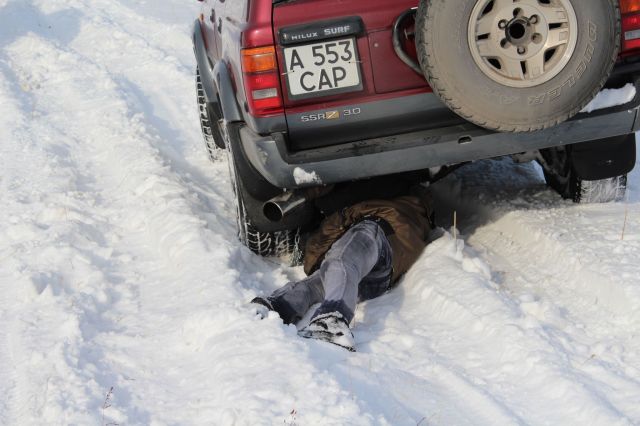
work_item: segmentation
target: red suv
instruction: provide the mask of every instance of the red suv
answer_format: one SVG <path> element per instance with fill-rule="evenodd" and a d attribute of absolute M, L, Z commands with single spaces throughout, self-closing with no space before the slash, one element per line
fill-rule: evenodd
<path fill-rule="evenodd" d="M 640 95 L 635 93 L 640 75 L 640 1 L 634 0 L 327 0 L 201 0 L 202 12 L 194 27 L 193 39 L 197 65 L 197 88 L 202 128 L 210 158 L 215 159 L 217 150 L 226 149 L 237 202 L 240 240 L 260 255 L 286 251 L 294 245 L 298 230 L 314 223 L 326 210 L 316 197 L 339 199 L 345 183 L 366 180 L 378 186 L 398 178 L 414 181 L 436 180 L 457 165 L 480 159 L 509 155 L 540 161 L 550 186 L 575 202 L 608 201 L 620 198 L 635 162 L 635 132 L 640 126 L 638 114 Z M 590 113 L 581 112 L 603 87 L 616 90 L 623 99 Z"/>

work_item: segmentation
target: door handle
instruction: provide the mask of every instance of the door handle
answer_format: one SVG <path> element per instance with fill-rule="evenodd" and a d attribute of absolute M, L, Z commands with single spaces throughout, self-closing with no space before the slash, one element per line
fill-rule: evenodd
<path fill-rule="evenodd" d="M 220 18 L 218 18 L 218 28 L 217 28 L 219 33 L 221 33 L 222 27 L 222 19 Z"/>

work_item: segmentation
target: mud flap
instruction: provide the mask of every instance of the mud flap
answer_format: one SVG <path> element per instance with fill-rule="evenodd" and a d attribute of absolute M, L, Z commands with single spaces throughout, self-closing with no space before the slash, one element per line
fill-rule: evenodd
<path fill-rule="evenodd" d="M 627 174 L 633 170 L 636 162 L 636 139 L 635 134 L 631 134 L 594 141 L 576 144 L 571 147 L 571 153 L 572 165 L 577 176 L 583 180 L 593 181 L 615 177 Z"/>

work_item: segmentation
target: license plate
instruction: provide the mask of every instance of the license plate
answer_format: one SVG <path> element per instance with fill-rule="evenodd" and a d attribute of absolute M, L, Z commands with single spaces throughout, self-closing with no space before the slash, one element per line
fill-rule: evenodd
<path fill-rule="evenodd" d="M 355 38 L 350 38 L 285 48 L 284 52 L 288 87 L 290 96 L 293 99 L 353 91 L 362 89 L 360 70 Z"/>

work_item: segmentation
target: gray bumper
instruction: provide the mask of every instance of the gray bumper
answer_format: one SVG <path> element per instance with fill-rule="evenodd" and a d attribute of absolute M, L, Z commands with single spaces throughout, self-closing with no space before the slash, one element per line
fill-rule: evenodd
<path fill-rule="evenodd" d="M 284 138 L 278 134 L 265 137 L 257 135 L 246 126 L 240 130 L 242 146 L 251 164 L 268 181 L 278 188 L 291 189 L 336 183 L 389 174 L 412 171 L 518 153 L 556 146 L 572 144 L 632 133 L 638 129 L 638 106 L 627 109 L 616 108 L 611 111 L 583 114 L 572 120 L 550 129 L 531 133 L 510 134 L 487 131 L 471 124 L 463 124 L 456 126 L 362 141 L 290 154 L 286 150 Z"/>

